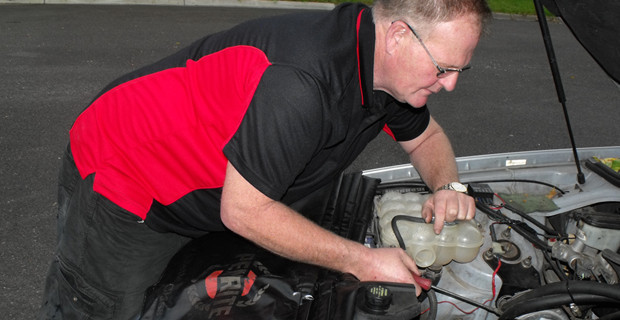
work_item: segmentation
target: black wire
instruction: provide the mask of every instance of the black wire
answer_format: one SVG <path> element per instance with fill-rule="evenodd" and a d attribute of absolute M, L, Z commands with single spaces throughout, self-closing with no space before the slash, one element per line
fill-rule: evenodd
<path fill-rule="evenodd" d="M 377 187 L 382 189 L 389 188 L 411 187 L 424 187 L 428 188 L 424 182 L 420 181 L 400 181 L 398 182 L 387 182 L 379 184 Z"/>
<path fill-rule="evenodd" d="M 496 232 L 494 226 L 500 222 L 497 222 L 495 223 L 490 224 L 489 228 L 490 230 L 491 238 L 493 242 L 497 242 L 497 237 Z"/>
<path fill-rule="evenodd" d="M 563 236 L 563 235 L 541 223 L 536 220 L 522 211 L 508 204 L 505 204 L 505 207 L 509 210 L 522 217 L 536 226 L 541 229 L 547 234 L 551 234 L 557 236 Z"/>
<path fill-rule="evenodd" d="M 495 314 L 500 315 L 499 311 L 491 307 L 485 305 L 476 301 L 474 301 L 470 299 L 444 289 L 433 286 L 432 289 L 440 293 L 453 298 L 485 310 Z"/>
<path fill-rule="evenodd" d="M 500 179 L 496 180 L 490 180 L 470 181 L 466 183 L 492 183 L 513 182 L 517 182 L 538 184 L 547 186 L 552 188 L 558 191 L 562 194 L 565 194 L 566 192 L 560 188 L 552 184 L 541 181 L 536 180 L 524 179 Z M 378 189 L 384 189 L 394 187 L 423 187 L 430 191 L 424 182 L 418 180 L 416 181 L 407 181 L 397 182 L 383 183 L 378 186 Z"/>
<path fill-rule="evenodd" d="M 564 280 L 568 280 L 568 277 L 561 271 L 559 267 L 553 259 L 552 261 L 552 259 L 548 252 L 544 250 L 541 250 L 542 254 L 543 252 L 544 257 L 547 262 L 551 267 L 558 277 L 563 279 Z"/>
<path fill-rule="evenodd" d="M 479 202 L 477 202 L 476 207 L 481 211 L 489 216 L 490 218 L 508 225 L 519 234 L 534 245 L 544 250 L 551 251 L 551 247 L 544 241 L 543 241 L 536 236 L 536 232 L 524 223 L 520 221 L 516 221 L 502 214 L 498 211 L 495 211 L 487 207 Z"/>
<path fill-rule="evenodd" d="M 566 290 L 570 298 L 572 304 L 577 304 L 575 300 L 574 296 L 570 289 L 570 281 L 565 281 L 566 285 Z"/>
<path fill-rule="evenodd" d="M 552 184 L 541 181 L 536 180 L 522 179 L 501 179 L 497 180 L 491 180 L 471 181 L 466 183 L 492 183 L 511 182 L 515 182 L 530 183 L 544 185 L 552 188 L 558 191 L 562 194 L 565 194 L 566 192 L 560 188 Z"/>
<path fill-rule="evenodd" d="M 493 220 L 503 223 L 511 223 L 512 220 L 497 211 L 491 209 L 480 202 L 476 202 L 475 204 L 477 209 L 478 209 L 487 215 L 487 216 Z"/>

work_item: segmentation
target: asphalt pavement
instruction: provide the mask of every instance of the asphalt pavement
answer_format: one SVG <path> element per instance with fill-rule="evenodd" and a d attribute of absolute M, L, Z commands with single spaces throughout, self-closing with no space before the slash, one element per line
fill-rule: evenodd
<path fill-rule="evenodd" d="M 261 16 L 281 14 L 299 10 L 255 7 L 88 5 L 44 5 L 0 4 L 0 201 L 0 311 L 4 319 L 32 319 L 40 301 L 44 278 L 55 240 L 56 183 L 60 157 L 68 140 L 68 131 L 75 118 L 101 88 L 116 77 L 173 52 L 206 34 L 232 27 L 239 22 Z M 438 94 L 429 100 L 430 110 L 451 138 L 457 156 L 570 147 L 562 110 L 557 98 L 539 27 L 535 19 L 500 16 L 493 21 L 489 34 L 482 39 L 472 62 L 473 68 L 462 75 L 454 92 Z M 559 21 L 552 21 L 549 25 L 563 81 L 576 142 L 579 147 L 619 145 L 620 89 L 602 70 L 572 36 L 568 27 Z M 408 159 L 386 135 L 380 135 L 349 169 L 360 170 L 405 163 Z"/>

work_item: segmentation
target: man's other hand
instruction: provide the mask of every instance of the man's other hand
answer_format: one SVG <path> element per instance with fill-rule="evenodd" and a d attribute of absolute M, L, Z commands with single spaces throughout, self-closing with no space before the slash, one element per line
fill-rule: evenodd
<path fill-rule="evenodd" d="M 427 223 L 430 223 L 434 216 L 434 230 L 436 234 L 439 234 L 443 228 L 444 222 L 452 222 L 456 220 L 470 220 L 474 218 L 476 211 L 474 199 L 469 195 L 451 190 L 441 190 L 436 192 L 429 198 L 425 202 L 422 209 L 422 218 L 424 218 Z"/>

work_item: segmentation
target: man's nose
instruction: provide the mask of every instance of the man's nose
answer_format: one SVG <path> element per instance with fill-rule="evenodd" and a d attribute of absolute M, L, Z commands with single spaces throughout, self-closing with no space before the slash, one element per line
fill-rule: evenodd
<path fill-rule="evenodd" d="M 446 77 L 442 78 L 439 79 L 438 82 L 444 89 L 445 90 L 449 92 L 454 90 L 458 79 L 459 73 L 457 72 L 450 72 Z"/>

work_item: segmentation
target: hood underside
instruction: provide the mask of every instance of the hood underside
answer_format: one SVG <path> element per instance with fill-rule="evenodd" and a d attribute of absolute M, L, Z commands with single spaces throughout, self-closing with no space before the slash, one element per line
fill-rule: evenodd
<path fill-rule="evenodd" d="M 617 60 L 620 55 L 620 20 L 620 1 L 614 0 L 543 0 L 542 2 L 545 7 L 555 15 L 562 18 L 576 38 L 611 78 L 618 83 L 620 83 L 620 65 Z"/>

